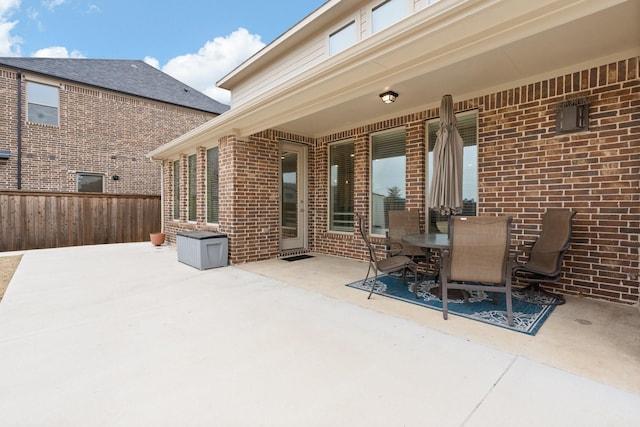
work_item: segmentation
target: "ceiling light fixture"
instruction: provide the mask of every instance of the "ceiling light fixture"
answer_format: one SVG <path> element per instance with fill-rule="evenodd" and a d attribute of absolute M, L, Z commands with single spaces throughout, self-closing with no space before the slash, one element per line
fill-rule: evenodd
<path fill-rule="evenodd" d="M 398 97 L 398 93 L 392 91 L 388 91 L 379 95 L 382 101 L 387 104 L 395 102 L 396 98 Z"/>

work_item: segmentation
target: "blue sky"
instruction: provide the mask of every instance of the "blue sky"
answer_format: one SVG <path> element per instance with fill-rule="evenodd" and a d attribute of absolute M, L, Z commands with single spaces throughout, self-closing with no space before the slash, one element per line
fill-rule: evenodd
<path fill-rule="evenodd" d="M 273 2 L 254 0 L 187 0 L 177 1 L 123 0 L 0 0 L 0 56 L 45 57 L 71 57 L 105 59 L 141 59 L 222 102 L 229 103 L 228 92 L 215 88 L 215 82 L 265 45 L 269 43 L 323 4 L 326 0 L 280 0 Z"/>

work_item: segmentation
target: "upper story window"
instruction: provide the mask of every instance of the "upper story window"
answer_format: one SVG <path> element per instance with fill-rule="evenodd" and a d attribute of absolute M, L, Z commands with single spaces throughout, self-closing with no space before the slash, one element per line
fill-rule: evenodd
<path fill-rule="evenodd" d="M 372 33 L 375 33 L 402 19 L 407 15 L 406 0 L 387 0 L 372 9 Z"/>
<path fill-rule="evenodd" d="M 346 25 L 330 35 L 329 38 L 329 54 L 332 55 L 336 54 L 353 45 L 356 43 L 357 37 L 355 21 L 352 21 Z"/>
<path fill-rule="evenodd" d="M 57 126 L 59 123 L 59 89 L 54 86 L 46 85 L 29 81 L 26 88 L 27 96 L 27 122 L 51 125 Z"/>

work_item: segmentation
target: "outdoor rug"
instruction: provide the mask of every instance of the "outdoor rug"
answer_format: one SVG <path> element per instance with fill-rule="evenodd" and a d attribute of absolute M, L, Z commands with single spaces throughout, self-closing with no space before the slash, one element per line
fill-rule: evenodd
<path fill-rule="evenodd" d="M 498 304 L 494 305 L 491 293 L 487 295 L 484 291 L 471 291 L 468 305 L 462 300 L 449 299 L 448 310 L 450 314 L 464 317 L 530 335 L 535 335 L 556 306 L 533 304 L 513 299 L 514 323 L 513 328 L 507 324 L 506 305 L 503 294 L 499 295 Z M 402 277 L 384 275 L 379 277 L 373 293 L 436 310 L 442 311 L 442 303 L 438 297 L 428 291 L 437 286 L 433 276 L 419 282 L 418 287 L 418 298 L 410 291 L 409 287 L 413 282 L 413 278 L 407 278 L 407 284 L 404 283 Z M 362 280 L 348 284 L 346 286 L 370 292 L 372 280 L 370 277 L 364 285 Z"/>

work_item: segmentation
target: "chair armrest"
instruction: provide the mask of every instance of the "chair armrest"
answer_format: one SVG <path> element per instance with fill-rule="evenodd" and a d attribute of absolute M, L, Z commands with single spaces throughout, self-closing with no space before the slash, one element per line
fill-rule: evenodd
<path fill-rule="evenodd" d="M 519 262 L 521 258 L 522 258 L 528 255 L 531 251 L 536 240 L 531 240 L 533 241 L 523 241 L 520 246 L 516 246 L 515 250 L 511 253 L 514 254 L 514 261 Z"/>
<path fill-rule="evenodd" d="M 393 242 L 391 243 L 387 243 L 387 246 L 386 251 L 388 256 L 393 256 L 397 255 L 402 252 L 403 248 L 404 248 L 402 244 L 397 242 Z"/>

